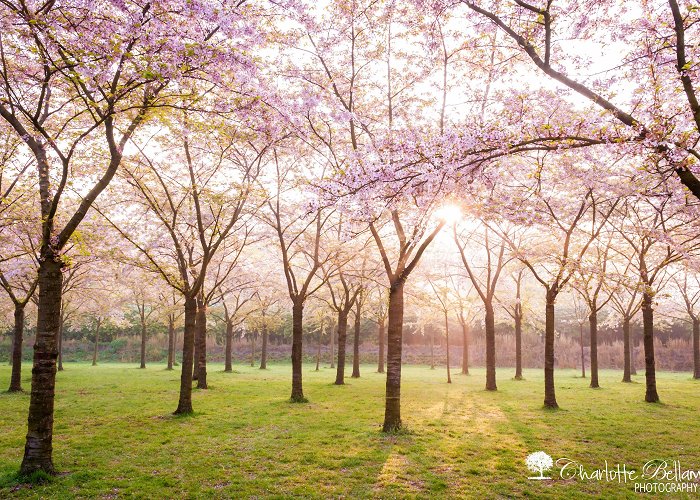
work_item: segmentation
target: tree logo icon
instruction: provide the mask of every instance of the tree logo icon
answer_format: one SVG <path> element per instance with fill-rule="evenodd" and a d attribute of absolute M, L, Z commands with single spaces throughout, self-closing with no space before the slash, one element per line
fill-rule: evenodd
<path fill-rule="evenodd" d="M 543 473 L 553 467 L 553 459 L 546 453 L 542 451 L 538 451 L 528 455 L 525 460 L 526 465 L 529 470 L 535 473 L 539 473 L 539 476 L 528 477 L 528 479 L 539 480 L 551 479 L 551 477 L 545 477 Z"/>

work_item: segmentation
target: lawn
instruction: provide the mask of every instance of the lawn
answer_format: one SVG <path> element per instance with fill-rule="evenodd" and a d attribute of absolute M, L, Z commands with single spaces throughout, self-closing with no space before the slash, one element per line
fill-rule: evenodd
<path fill-rule="evenodd" d="M 602 371 L 601 389 L 593 390 L 573 371 L 557 371 L 558 412 L 542 409 L 542 372 L 527 370 L 524 381 L 510 380 L 512 369 L 499 369 L 498 392 L 484 392 L 484 372 L 476 368 L 470 376 L 453 375 L 454 384 L 446 385 L 443 371 L 421 366 L 405 366 L 402 413 L 407 432 L 382 436 L 384 375 L 374 373 L 374 366 L 363 366 L 362 379 L 349 379 L 346 386 L 333 386 L 334 369 L 305 366 L 304 385 L 309 404 L 289 404 L 291 366 L 283 363 L 264 371 L 236 364 L 234 373 L 223 373 L 222 365 L 209 365 L 210 390 L 193 392 L 195 416 L 172 417 L 178 398 L 179 373 L 152 364 L 145 370 L 122 364 L 70 364 L 58 375 L 53 461 L 62 474 L 45 484 L 21 485 L 15 479 L 24 443 L 29 395 L 0 393 L 0 497 L 89 498 L 149 498 L 350 497 L 581 498 L 585 493 L 595 497 L 634 498 L 633 484 L 560 478 L 556 467 L 551 471 L 552 481 L 531 481 L 524 460 L 529 453 L 543 449 L 554 458 L 569 457 L 593 469 L 618 463 L 638 467 L 652 459 L 680 460 L 684 469 L 700 469 L 700 434 L 697 429 L 700 400 L 700 385 L 686 373 L 661 373 L 657 376 L 662 404 L 644 404 L 643 375 L 634 384 L 621 384 L 621 373 Z M 1 366 L 0 385 L 9 385 L 10 367 Z M 26 365 L 23 385 L 28 390 L 30 370 Z"/>

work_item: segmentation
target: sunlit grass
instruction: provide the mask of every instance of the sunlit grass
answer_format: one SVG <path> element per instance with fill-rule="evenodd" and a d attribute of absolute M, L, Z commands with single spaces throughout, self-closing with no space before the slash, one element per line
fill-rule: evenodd
<path fill-rule="evenodd" d="M 365 365 L 360 380 L 348 378 L 347 386 L 332 386 L 335 371 L 327 368 L 315 373 L 310 365 L 304 368 L 306 404 L 289 404 L 291 365 L 273 365 L 265 371 L 238 364 L 232 374 L 223 373 L 221 365 L 210 365 L 210 391 L 194 391 L 194 417 L 172 417 L 178 400 L 179 371 L 168 372 L 154 365 L 139 371 L 135 365 L 104 365 L 70 364 L 58 375 L 54 449 L 55 465 L 62 474 L 48 483 L 29 486 L 16 483 L 15 476 L 23 450 L 28 394 L 0 394 L 0 496 L 59 498 L 136 496 L 145 498 L 302 496 L 307 497 L 454 497 L 485 498 L 517 496 L 575 498 L 584 493 L 607 498 L 633 496 L 632 485 L 576 481 L 529 481 L 523 458 L 530 452 L 544 450 L 555 458 L 568 457 L 596 467 L 620 462 L 639 466 L 653 458 L 679 459 L 686 468 L 700 469 L 700 436 L 697 431 L 700 385 L 687 374 L 659 373 L 660 404 L 644 404 L 643 376 L 636 377 L 637 383 L 621 384 L 621 372 L 603 371 L 600 390 L 591 390 L 574 370 L 557 372 L 557 397 L 562 410 L 550 413 L 542 408 L 542 376 L 539 370 L 525 370 L 526 381 L 514 381 L 512 370 L 499 368 L 499 392 L 484 392 L 484 371 L 475 368 L 470 376 L 453 375 L 453 385 L 445 384 L 443 371 L 420 366 L 404 366 L 403 417 L 408 431 L 386 437 L 379 432 L 383 414 L 384 377 Z M 9 367 L 1 366 L 0 384 L 9 384 Z M 29 389 L 30 366 L 25 367 L 24 388 Z"/>

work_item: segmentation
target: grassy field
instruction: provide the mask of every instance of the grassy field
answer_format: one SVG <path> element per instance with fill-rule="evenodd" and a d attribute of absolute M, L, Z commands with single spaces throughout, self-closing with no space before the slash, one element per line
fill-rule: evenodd
<path fill-rule="evenodd" d="M 357 497 L 576 498 L 584 497 L 635 498 L 633 484 L 561 479 L 554 468 L 551 481 L 532 481 L 523 460 L 529 453 L 543 449 L 554 458 L 569 457 L 592 469 L 622 463 L 638 468 L 650 459 L 680 460 L 683 468 L 700 470 L 700 435 L 699 431 L 700 385 L 687 374 L 660 373 L 658 381 L 662 404 L 644 404 L 643 376 L 636 377 L 637 384 L 621 384 L 619 372 L 602 372 L 601 389 L 593 390 L 573 371 L 557 372 L 557 394 L 562 410 L 543 410 L 541 371 L 525 371 L 526 381 L 511 381 L 511 370 L 499 370 L 499 392 L 484 392 L 484 371 L 476 369 L 470 376 L 453 375 L 454 384 L 445 384 L 443 371 L 420 366 L 404 366 L 403 417 L 408 432 L 387 436 L 380 433 L 383 410 L 384 376 L 374 372 L 374 366 L 364 366 L 362 379 L 349 379 L 346 386 L 332 386 L 334 370 L 305 368 L 304 381 L 309 404 L 289 404 L 290 365 L 273 365 L 267 372 L 237 364 L 234 373 L 223 373 L 221 365 L 210 365 L 210 391 L 194 391 L 195 416 L 171 417 L 178 399 L 179 371 L 169 372 L 154 364 L 141 371 L 133 365 L 104 365 L 70 364 L 58 375 L 53 461 L 62 474 L 45 484 L 19 485 L 15 477 L 23 449 L 29 394 L 0 393 L 0 497 L 87 498 L 142 498 Z M 9 384 L 10 367 L 1 366 L 0 377 L 2 388 Z M 29 389 L 30 366 L 24 367 L 24 388 Z"/>

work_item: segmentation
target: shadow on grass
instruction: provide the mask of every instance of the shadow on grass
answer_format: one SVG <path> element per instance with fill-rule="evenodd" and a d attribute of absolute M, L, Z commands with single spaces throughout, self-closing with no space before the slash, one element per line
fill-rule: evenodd
<path fill-rule="evenodd" d="M 12 491 L 16 491 L 25 488 L 30 488 L 34 485 L 42 485 L 47 484 L 55 480 L 55 477 L 43 471 L 36 471 L 30 474 L 23 475 L 17 471 L 0 475 L 0 488 L 7 488 Z"/>

